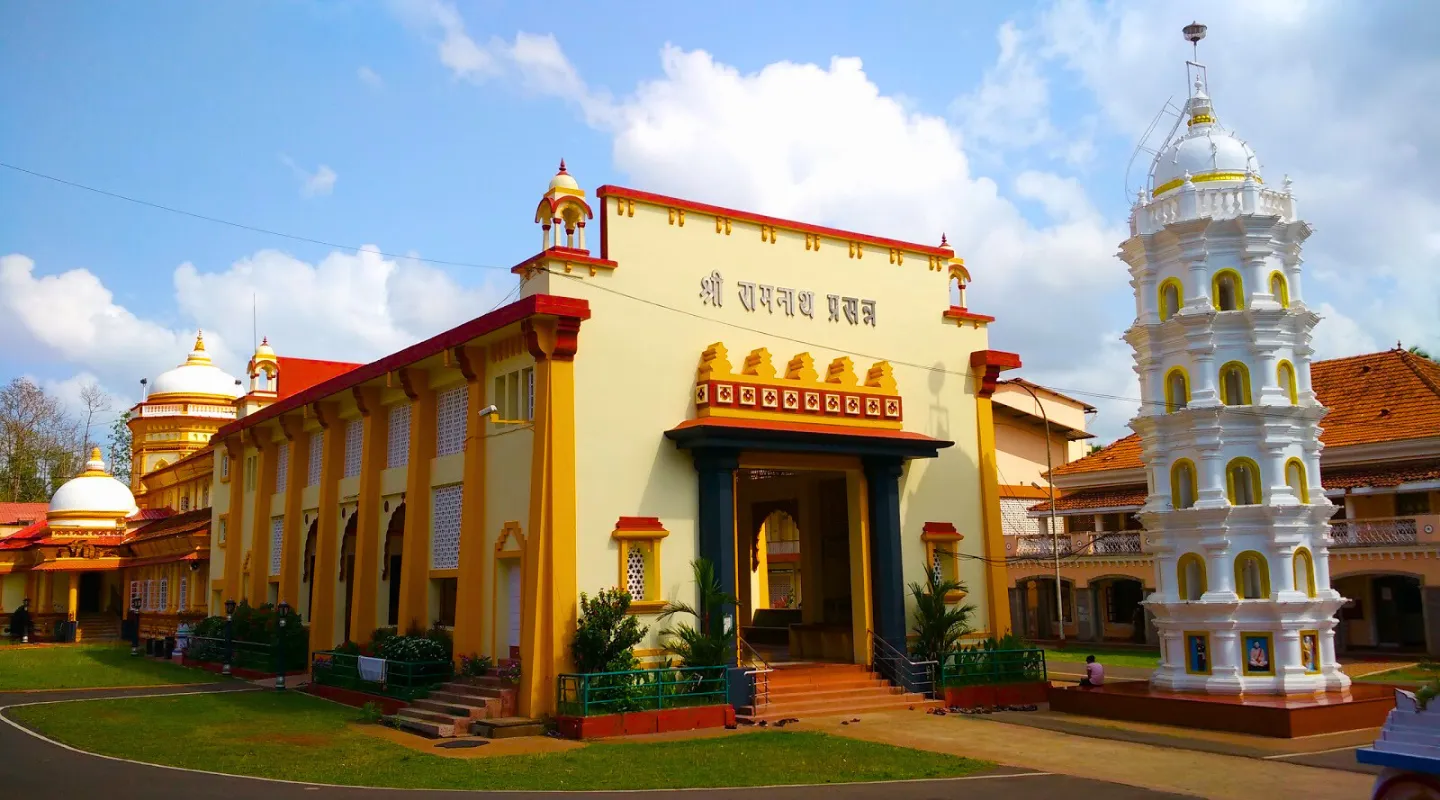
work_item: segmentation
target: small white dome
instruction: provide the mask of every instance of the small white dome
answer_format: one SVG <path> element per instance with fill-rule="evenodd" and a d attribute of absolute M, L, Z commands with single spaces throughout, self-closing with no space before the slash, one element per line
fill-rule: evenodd
<path fill-rule="evenodd" d="M 559 171 L 551 180 L 548 188 L 552 190 L 557 189 L 561 189 L 579 192 L 580 190 L 579 185 L 572 176 L 568 174 L 563 158 L 560 163 Z"/>
<path fill-rule="evenodd" d="M 1151 175 L 1153 192 L 1158 195 L 1178 189 L 1188 175 L 1195 181 L 1243 181 L 1246 173 L 1255 173 L 1258 180 L 1259 163 L 1254 151 L 1244 142 L 1216 122 L 1210 100 L 1197 81 L 1196 92 L 1186 104 L 1187 132 L 1166 144 L 1160 152 Z"/>
<path fill-rule="evenodd" d="M 83 472 L 61 486 L 50 499 L 47 516 L 52 527 L 115 528 L 118 522 L 138 511 L 133 495 L 126 485 L 112 477 L 106 470 L 99 449 L 95 448 Z"/>
<path fill-rule="evenodd" d="M 158 376 L 150 386 L 149 399 L 167 395 L 194 395 L 221 396 L 232 399 L 243 394 L 242 387 L 237 384 L 235 377 L 214 366 L 204 349 L 203 334 L 197 334 L 195 348 L 181 365 Z"/>

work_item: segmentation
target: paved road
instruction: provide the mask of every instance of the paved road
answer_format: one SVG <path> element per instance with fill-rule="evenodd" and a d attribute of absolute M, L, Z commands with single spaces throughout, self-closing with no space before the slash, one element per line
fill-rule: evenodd
<path fill-rule="evenodd" d="M 0 783 L 4 796 L 32 800 L 68 800 L 79 797 L 104 797 L 108 800 L 148 800 L 201 797 L 216 800 L 244 800 L 262 796 L 267 800 L 379 800 L 433 796 L 433 792 L 422 790 L 361 789 L 288 783 L 188 771 L 110 759 L 73 751 L 20 730 L 7 719 L 0 721 Z M 778 800 L 936 800 L 959 797 L 969 800 L 1041 800 L 1058 797 L 1103 797 L 1109 800 L 1162 800 L 1186 796 L 1061 775 L 1031 773 L 1021 770 L 1001 769 L 990 775 L 969 779 L 754 789 L 722 789 L 698 791 L 644 793 L 698 800 L 736 800 L 761 796 Z M 0 717 L 4 707 L 42 701 L 144 696 L 189 691 L 244 691 L 255 687 L 232 684 L 207 684 L 191 686 L 128 690 L 0 694 Z M 623 793 L 468 792 L 492 800 L 529 800 L 552 797 L 574 800 L 612 800 Z"/>

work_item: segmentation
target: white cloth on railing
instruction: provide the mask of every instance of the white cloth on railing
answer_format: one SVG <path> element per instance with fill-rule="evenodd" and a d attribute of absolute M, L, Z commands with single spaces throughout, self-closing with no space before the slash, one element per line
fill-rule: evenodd
<path fill-rule="evenodd" d="M 380 658 L 357 656 L 359 677 L 363 680 L 374 682 L 385 682 L 387 660 Z"/>

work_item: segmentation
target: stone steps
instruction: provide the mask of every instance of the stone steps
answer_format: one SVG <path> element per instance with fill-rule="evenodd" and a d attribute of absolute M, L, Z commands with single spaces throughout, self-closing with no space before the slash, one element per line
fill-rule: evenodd
<path fill-rule="evenodd" d="M 773 721 L 789 718 L 844 715 L 858 713 L 939 707 L 943 704 L 916 693 L 908 693 L 880 677 L 862 665 L 825 664 L 783 665 L 769 674 L 766 702 L 737 709 L 737 718 L 750 722 Z"/>
<path fill-rule="evenodd" d="M 399 727 L 435 738 L 448 738 L 473 734 L 494 738 L 543 734 L 543 727 L 536 721 L 511 716 L 516 706 L 517 688 L 497 677 L 462 677 L 440 685 L 423 697 L 412 702 L 391 717 Z"/>
<path fill-rule="evenodd" d="M 540 736 L 544 734 L 544 725 L 537 720 L 519 717 L 502 717 L 476 721 L 470 724 L 470 732 L 475 735 L 493 739 L 499 739 L 526 736 Z"/>

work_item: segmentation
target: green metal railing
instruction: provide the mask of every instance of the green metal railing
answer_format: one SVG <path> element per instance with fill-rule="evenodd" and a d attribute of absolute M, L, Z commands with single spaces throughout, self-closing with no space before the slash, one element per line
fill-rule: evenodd
<path fill-rule="evenodd" d="M 275 644 L 234 640 L 230 644 L 231 657 L 230 662 L 233 667 L 272 674 L 276 670 Z M 186 652 L 187 657 L 195 661 L 222 664 L 226 661 L 226 642 L 225 638 L 189 636 Z M 287 672 L 299 672 L 304 670 L 306 663 L 306 644 L 304 640 L 296 640 L 282 651 L 283 661 L 282 668 Z"/>
<path fill-rule="evenodd" d="M 568 716 L 593 716 L 634 711 L 721 704 L 727 702 L 726 666 L 688 668 L 684 667 L 583 674 L 563 674 L 558 677 L 558 714 Z"/>
<path fill-rule="evenodd" d="M 409 701 L 425 696 L 437 686 L 451 680 L 455 675 L 452 661 L 408 662 L 386 660 L 384 681 L 372 681 L 361 677 L 358 655 L 329 651 L 314 653 L 311 663 L 312 681 L 318 684 L 383 695 Z"/>
<path fill-rule="evenodd" d="M 959 650 L 946 655 L 941 664 L 940 683 L 945 687 L 1000 684 L 1030 681 L 1044 681 L 1048 679 L 1044 651 L 1040 649 L 1004 650 L 976 648 Z"/>

